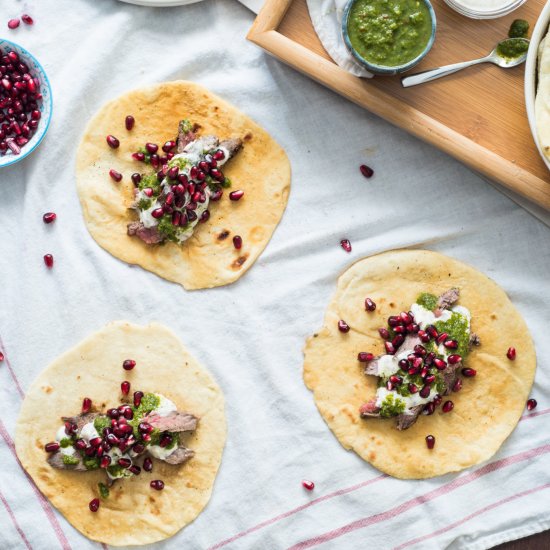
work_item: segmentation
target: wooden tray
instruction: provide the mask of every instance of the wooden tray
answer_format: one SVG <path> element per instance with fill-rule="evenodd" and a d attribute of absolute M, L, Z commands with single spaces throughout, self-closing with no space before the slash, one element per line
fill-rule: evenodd
<path fill-rule="evenodd" d="M 248 38 L 284 62 L 381 117 L 448 153 L 482 174 L 527 197 L 550 211 L 550 173 L 539 156 L 529 129 L 524 101 L 523 80 L 524 66 L 506 70 L 487 64 L 471 68 L 451 76 L 412 88 L 404 89 L 398 77 L 376 77 L 372 79 L 360 79 L 346 72 L 334 63 L 321 44 L 313 28 L 305 0 L 267 0 L 249 33 Z M 529 0 L 521 7 L 508 16 L 493 20 L 478 21 L 461 16 L 440 0 L 432 0 L 437 17 L 437 36 L 433 49 L 413 72 L 483 56 L 501 39 L 506 36 L 511 22 L 516 18 L 526 19 L 533 28 L 545 0 Z"/>

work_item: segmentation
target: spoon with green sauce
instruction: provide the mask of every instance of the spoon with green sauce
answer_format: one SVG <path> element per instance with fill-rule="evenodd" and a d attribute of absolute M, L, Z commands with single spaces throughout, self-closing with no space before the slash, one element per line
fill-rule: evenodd
<path fill-rule="evenodd" d="M 521 64 L 526 60 L 529 44 L 529 40 L 525 38 L 508 38 L 499 42 L 490 54 L 482 58 L 470 61 L 453 64 L 404 77 L 401 79 L 402 87 L 409 87 L 431 81 L 456 72 L 465 68 L 482 63 L 492 63 L 502 68 L 510 68 Z"/>

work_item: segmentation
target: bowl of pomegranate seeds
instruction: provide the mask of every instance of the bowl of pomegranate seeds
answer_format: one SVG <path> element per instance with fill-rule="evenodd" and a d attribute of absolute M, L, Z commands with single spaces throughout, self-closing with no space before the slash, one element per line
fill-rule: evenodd
<path fill-rule="evenodd" d="M 52 114 L 52 96 L 50 83 L 43 68 L 33 55 L 19 45 L 8 40 L 0 38 L 0 167 L 8 166 L 22 160 L 36 149 L 43 139 L 48 129 Z"/>

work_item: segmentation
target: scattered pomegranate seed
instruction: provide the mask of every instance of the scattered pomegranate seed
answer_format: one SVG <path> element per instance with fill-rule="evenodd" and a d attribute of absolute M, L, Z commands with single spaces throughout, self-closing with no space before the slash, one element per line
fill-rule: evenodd
<path fill-rule="evenodd" d="M 59 442 L 50 442 L 45 445 L 45 451 L 50 453 L 59 450 L 60 446 Z"/>
<path fill-rule="evenodd" d="M 135 407 L 139 407 L 141 403 L 142 397 L 143 399 L 144 393 L 141 391 L 135 391 L 133 397 L 133 402 Z M 130 411 L 132 410 L 130 409 L 129 409 Z"/>
<path fill-rule="evenodd" d="M 307 480 L 303 480 L 302 483 L 302 485 L 306 490 L 311 491 L 314 489 L 315 485 L 313 481 Z"/>
<path fill-rule="evenodd" d="M 93 498 L 89 503 L 89 508 L 91 512 L 97 512 L 100 506 L 100 500 L 97 498 Z"/>
<path fill-rule="evenodd" d="M 434 448 L 435 444 L 435 438 L 433 435 L 429 435 L 425 437 L 427 448 L 431 450 L 432 449 Z"/>
<path fill-rule="evenodd" d="M 53 267 L 54 263 L 54 259 L 52 254 L 46 254 L 43 259 L 46 266 L 50 269 Z"/>
<path fill-rule="evenodd" d="M 144 459 L 143 464 L 143 469 L 148 472 L 151 472 L 153 468 L 153 463 L 151 459 L 151 458 L 148 457 Z"/>
<path fill-rule="evenodd" d="M 374 358 L 374 354 L 366 352 L 359 352 L 357 358 L 359 362 L 368 362 L 373 360 Z"/>
<path fill-rule="evenodd" d="M 13 29 L 11 30 L 18 28 L 20 24 L 20 22 L 19 18 L 12 18 L 14 19 L 10 19 L 7 24 L 9 29 Z"/>
<path fill-rule="evenodd" d="M 57 215 L 53 212 L 48 212 L 43 215 L 43 221 L 45 224 L 49 224 L 53 223 L 56 219 Z"/>
<path fill-rule="evenodd" d="M 26 14 L 22 14 L 21 18 L 24 23 L 28 25 L 32 25 L 34 24 L 34 20 L 33 19 L 30 15 Z"/>
<path fill-rule="evenodd" d="M 135 187 L 137 187 L 141 181 L 142 177 L 140 173 L 134 173 L 131 175 L 131 179 Z"/>
<path fill-rule="evenodd" d="M 120 182 L 123 178 L 122 174 L 117 171 L 113 169 L 110 169 L 109 172 L 110 177 L 116 182 Z"/>
<path fill-rule="evenodd" d="M 376 310 L 376 304 L 371 298 L 367 297 L 365 300 L 365 309 L 368 311 L 372 312 Z M 388 332 L 385 328 L 386 332 Z"/>
<path fill-rule="evenodd" d="M 237 248 L 237 250 L 241 249 L 242 245 L 242 237 L 238 235 L 235 235 L 233 238 L 233 244 L 236 250 Z"/>
<path fill-rule="evenodd" d="M 132 115 L 128 115 L 125 119 L 125 126 L 128 131 L 131 131 L 133 128 L 135 123 L 135 119 Z"/>
<path fill-rule="evenodd" d="M 475 377 L 477 373 L 478 372 L 474 369 L 470 368 L 463 368 L 462 371 L 463 376 L 468 377 Z"/>
<path fill-rule="evenodd" d="M 351 242 L 347 239 L 342 239 L 340 242 L 342 249 L 349 253 L 352 251 L 352 247 Z"/>
<path fill-rule="evenodd" d="M 442 408 L 442 412 L 447 413 L 454 409 L 454 405 L 453 401 L 449 400 L 443 404 Z"/>
<path fill-rule="evenodd" d="M 112 135 L 108 135 L 106 138 L 107 143 L 111 148 L 115 149 L 119 147 L 120 146 L 120 142 L 117 138 Z"/>
<path fill-rule="evenodd" d="M 369 178 L 373 176 L 374 172 L 373 169 L 368 166 L 363 164 L 364 165 L 360 165 L 360 170 L 362 174 L 365 178 Z"/>
<path fill-rule="evenodd" d="M 529 399 L 526 404 L 527 410 L 530 411 L 536 408 L 537 404 L 537 401 L 534 399 Z"/>
<path fill-rule="evenodd" d="M 128 394 L 130 390 L 130 382 L 128 381 L 123 381 L 121 384 L 121 391 L 123 395 L 128 395 Z"/>
<path fill-rule="evenodd" d="M 168 153 L 172 151 L 176 146 L 176 142 L 174 141 L 167 141 L 162 147 L 163 152 Z"/>
<path fill-rule="evenodd" d="M 343 320 L 339 320 L 338 323 L 338 328 L 340 332 L 345 333 L 349 332 L 350 328 L 348 324 Z"/>
<path fill-rule="evenodd" d="M 507 352 L 507 358 L 512 361 L 516 359 L 516 350 L 514 347 L 510 347 Z"/>
<path fill-rule="evenodd" d="M 232 201 L 239 201 L 244 195 L 244 191 L 242 190 L 237 190 L 230 193 L 229 194 L 229 199 Z"/>
<path fill-rule="evenodd" d="M 3 353 L 1 351 L 0 353 L 0 362 L 3 362 L 5 357 Z"/>
<path fill-rule="evenodd" d="M 161 480 L 154 480 L 150 482 L 150 486 L 154 489 L 159 491 L 163 489 L 164 487 L 164 482 Z"/>
<path fill-rule="evenodd" d="M 82 413 L 88 413 L 90 410 L 92 405 L 92 401 L 90 398 L 86 397 L 83 400 L 82 409 Z"/>
<path fill-rule="evenodd" d="M 132 370 L 136 365 L 136 361 L 131 359 L 126 359 L 125 361 L 124 359 L 123 366 L 122 364 L 124 370 Z"/>

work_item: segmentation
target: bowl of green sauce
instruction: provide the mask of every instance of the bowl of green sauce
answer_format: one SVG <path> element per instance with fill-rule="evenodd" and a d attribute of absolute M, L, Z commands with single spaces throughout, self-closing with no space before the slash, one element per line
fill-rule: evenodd
<path fill-rule="evenodd" d="M 435 39 L 436 23 L 435 13 L 429 0 L 350 0 L 345 6 L 342 22 L 342 31 L 345 44 L 356 61 L 373 74 L 391 75 L 402 73 L 412 68 L 424 58 L 431 48 Z"/>

